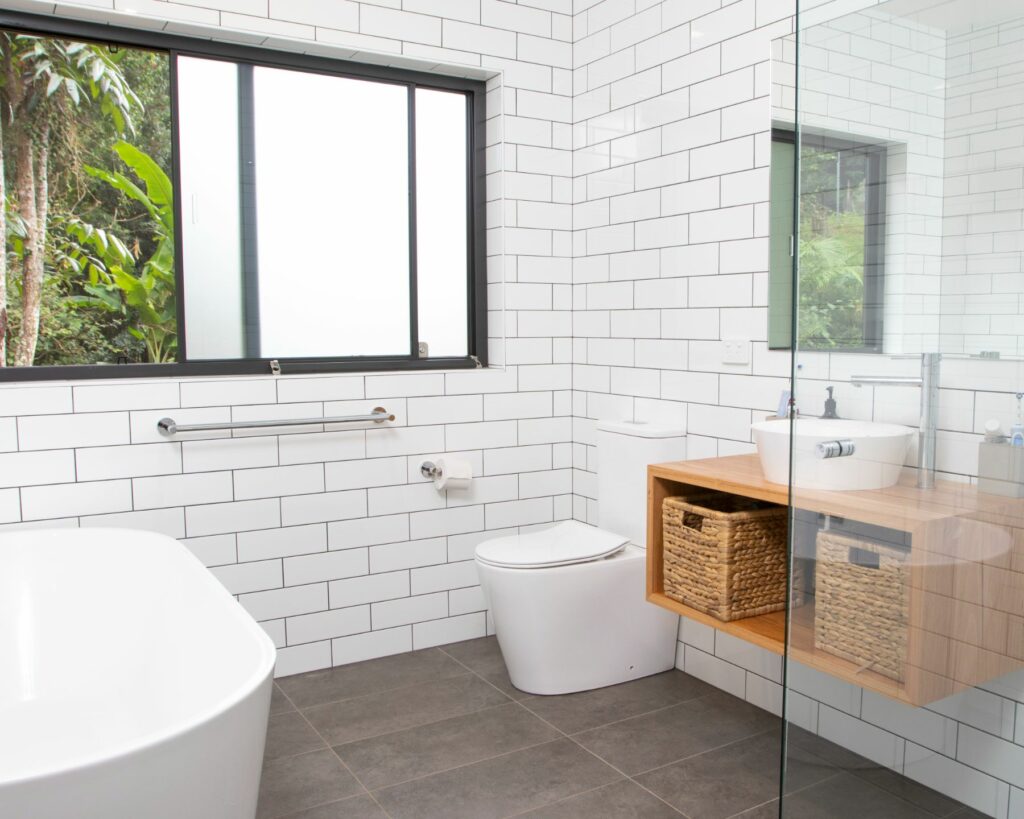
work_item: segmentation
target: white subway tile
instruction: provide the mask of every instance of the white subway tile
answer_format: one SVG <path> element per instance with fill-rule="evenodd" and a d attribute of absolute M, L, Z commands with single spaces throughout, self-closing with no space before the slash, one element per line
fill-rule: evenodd
<path fill-rule="evenodd" d="M 282 587 L 281 561 L 277 560 L 264 561 L 212 567 L 211 571 L 218 580 L 233 594 L 240 594 L 278 588 Z"/>
<path fill-rule="evenodd" d="M 181 444 L 172 442 L 165 443 L 79 449 L 75 454 L 77 479 L 81 481 L 180 473 L 182 469 Z"/>
<path fill-rule="evenodd" d="M 431 539 L 381 545 L 370 547 L 369 557 L 371 573 L 375 574 L 411 568 L 445 563 L 447 558 L 446 540 L 442 537 Z"/>
<path fill-rule="evenodd" d="M 263 498 L 324 492 L 324 469 L 320 464 L 302 465 L 239 470 L 234 473 L 234 490 L 236 499 Z"/>
<path fill-rule="evenodd" d="M 405 484 L 407 477 L 407 461 L 405 457 L 394 457 L 392 458 L 373 458 L 366 460 L 337 462 L 325 464 L 327 491 Z"/>
<path fill-rule="evenodd" d="M 697 649 L 689 645 L 680 644 L 683 648 L 683 669 L 686 673 L 698 678 L 739 698 L 743 698 L 745 692 L 746 672 L 741 668 Z"/>
<path fill-rule="evenodd" d="M 268 436 L 242 438 L 226 438 L 198 441 L 187 441 L 182 444 L 182 454 L 184 472 L 212 471 L 277 465 L 277 438 Z"/>
<path fill-rule="evenodd" d="M 409 596 L 410 592 L 410 579 L 408 571 L 396 571 L 386 573 L 334 580 L 329 583 L 329 593 L 331 608 L 341 608 Z"/>
<path fill-rule="evenodd" d="M 382 398 L 395 397 L 402 398 L 414 396 L 444 395 L 444 374 L 415 374 L 411 373 L 399 375 L 375 375 L 366 377 L 366 394 Z"/>
<path fill-rule="evenodd" d="M 182 382 L 181 387 L 181 407 L 213 407 L 252 404 L 273 404 L 276 400 L 276 383 L 270 376 L 259 380 L 214 379 L 192 382 Z"/>
<path fill-rule="evenodd" d="M 550 497 L 531 499 L 488 504 L 485 509 L 485 518 L 488 529 L 493 529 L 551 522 L 553 518 L 553 505 Z"/>
<path fill-rule="evenodd" d="M 280 498 L 281 521 L 284 526 L 333 521 L 365 517 L 367 513 L 367 498 L 364 490 L 321 493 Z"/>
<path fill-rule="evenodd" d="M 342 665 L 410 651 L 412 650 L 412 635 L 411 626 L 407 625 L 394 628 L 377 630 L 369 633 L 333 639 L 331 643 L 334 661 L 338 665 Z"/>
<path fill-rule="evenodd" d="M 313 463 L 356 459 L 366 457 L 366 433 L 361 430 L 350 430 L 282 436 L 279 440 L 280 461 L 281 465 L 304 463 Z"/>
<path fill-rule="evenodd" d="M 71 482 L 75 481 L 75 459 L 73 450 L 46 450 L 48 451 L 0 454 L 0 488 Z"/>
<path fill-rule="evenodd" d="M 70 415 L 28 416 L 18 419 L 18 440 L 22 450 L 58 449 L 125 444 L 130 443 L 128 417 L 127 412 L 113 412 Z"/>
<path fill-rule="evenodd" d="M 282 677 L 330 667 L 332 660 L 332 642 L 324 641 L 280 648 L 277 650 L 275 670 L 275 677 Z"/>
<path fill-rule="evenodd" d="M 444 426 L 424 426 L 422 427 L 400 427 L 370 430 L 366 431 L 366 457 L 373 458 L 422 453 L 445 449 Z"/>
<path fill-rule="evenodd" d="M 292 586 L 351 577 L 367 574 L 369 569 L 367 549 L 351 549 L 289 557 L 284 559 L 284 577 L 286 585 Z"/>
<path fill-rule="evenodd" d="M 403 541 L 409 539 L 409 517 L 406 513 L 397 515 L 379 516 L 362 519 L 334 522 L 328 523 L 328 541 L 330 549 L 347 549 Z"/>
<path fill-rule="evenodd" d="M 0 452 L 14 451 L 18 449 L 18 441 L 17 420 L 14 418 L 0 418 Z"/>
<path fill-rule="evenodd" d="M 417 595 L 479 585 L 479 578 L 477 572 L 475 559 L 421 568 L 413 568 L 411 572 L 411 594 Z"/>
<path fill-rule="evenodd" d="M 441 592 L 433 594 L 381 602 L 371 604 L 371 617 L 375 628 L 382 629 L 446 617 L 448 613 L 447 593 Z"/>
<path fill-rule="evenodd" d="M 208 473 L 139 478 L 133 481 L 134 508 L 138 510 L 228 501 L 234 500 L 231 472 Z"/>
<path fill-rule="evenodd" d="M 266 500 L 244 501 L 195 506 L 186 508 L 186 530 L 189 537 L 272 528 L 280 525 L 280 500 Z"/>
<path fill-rule="evenodd" d="M 237 536 L 238 561 L 243 562 L 327 551 L 327 534 L 326 525 L 318 523 L 306 525 L 240 533 Z"/>
<path fill-rule="evenodd" d="M 410 517 L 411 538 L 416 539 L 424 539 L 462 533 L 478 531 L 484 529 L 484 507 L 479 505 L 412 513 Z"/>
<path fill-rule="evenodd" d="M 84 515 L 126 511 L 132 509 L 131 482 L 127 480 L 108 481 L 29 487 L 21 488 L 21 499 L 22 519 L 26 521 Z"/>
<path fill-rule="evenodd" d="M 990 816 L 1005 815 L 1008 786 L 993 777 L 909 741 L 906 746 L 904 772 L 910 778 L 961 802 Z"/>
<path fill-rule="evenodd" d="M 413 647 L 417 650 L 486 636 L 486 620 L 483 612 L 479 612 L 424 622 L 420 622 L 413 625 Z"/>
<path fill-rule="evenodd" d="M 237 563 L 236 535 L 232 533 L 205 537 L 182 539 L 182 543 L 205 565 L 209 567 Z M 181 530 L 184 531 L 184 515 L 183 510 L 177 510 L 181 523 Z"/>
<path fill-rule="evenodd" d="M 327 583 L 315 584 L 269 590 L 240 595 L 239 601 L 246 610 L 257 620 L 273 619 L 327 610 Z"/>
<path fill-rule="evenodd" d="M 460 395 L 423 398 L 411 398 L 408 402 L 408 423 L 416 426 L 479 421 L 483 420 L 483 401 L 480 395 Z"/>
<path fill-rule="evenodd" d="M 364 397 L 363 376 L 331 376 L 316 378 L 283 378 L 277 382 L 277 396 L 280 403 L 332 401 L 359 399 Z"/>
<path fill-rule="evenodd" d="M 74 404 L 76 413 L 91 412 L 103 412 L 121 410 L 154 409 L 165 407 L 177 407 L 179 403 L 179 384 L 171 379 L 163 382 L 77 386 L 73 388 Z"/>
<path fill-rule="evenodd" d="M 0 389 L 0 416 L 34 415 L 64 413 L 71 413 L 73 408 L 71 388 L 66 386 L 40 387 L 2 385 Z"/>
<path fill-rule="evenodd" d="M 292 645 L 346 636 L 370 631 L 370 606 L 360 606 L 358 607 L 328 611 L 290 617 L 286 619 L 286 631 L 288 643 Z"/>
<path fill-rule="evenodd" d="M 138 529 L 155 532 L 179 539 L 186 537 L 184 509 L 179 508 L 164 509 L 83 516 L 80 520 L 82 528 L 92 527 Z"/>
<path fill-rule="evenodd" d="M 480 586 L 450 590 L 449 595 L 449 613 L 453 616 L 474 612 L 484 612 L 487 608 L 487 602 Z"/>

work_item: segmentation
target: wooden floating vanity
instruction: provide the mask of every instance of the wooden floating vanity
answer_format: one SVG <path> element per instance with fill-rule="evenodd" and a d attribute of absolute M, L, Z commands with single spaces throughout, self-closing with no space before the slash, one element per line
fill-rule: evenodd
<path fill-rule="evenodd" d="M 921 490 L 906 481 L 884 490 L 846 491 L 793 490 L 792 503 L 795 508 L 906 533 L 910 537 L 906 658 L 900 682 L 815 647 L 813 597 L 791 610 L 789 657 L 820 671 L 914 705 L 926 704 L 1024 667 L 1024 500 L 982 494 L 969 485 L 939 481 L 933 490 Z M 756 454 L 656 464 L 648 468 L 647 599 L 674 612 L 782 655 L 785 651 L 786 611 L 724 623 L 665 596 L 663 582 L 662 503 L 665 497 L 710 489 L 786 506 L 790 501 L 788 486 L 766 482 Z"/>

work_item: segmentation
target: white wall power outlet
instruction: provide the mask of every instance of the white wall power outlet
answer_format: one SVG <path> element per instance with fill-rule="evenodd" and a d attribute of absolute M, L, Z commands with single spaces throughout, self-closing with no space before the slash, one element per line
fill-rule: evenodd
<path fill-rule="evenodd" d="M 750 363 L 750 342 L 746 340 L 722 340 L 722 363 L 732 365 L 745 365 Z"/>

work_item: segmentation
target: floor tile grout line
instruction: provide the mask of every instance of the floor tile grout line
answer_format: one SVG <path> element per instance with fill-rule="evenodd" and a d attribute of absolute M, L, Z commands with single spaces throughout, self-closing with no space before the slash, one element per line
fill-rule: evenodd
<path fill-rule="evenodd" d="M 442 682 L 466 676 L 466 672 L 452 675 L 418 681 L 404 685 L 380 689 L 350 697 L 344 697 L 303 706 L 296 705 L 290 697 L 288 699 L 297 710 L 305 710 L 357 700 L 365 697 L 374 696 L 384 693 L 399 691 L 433 682 Z M 468 668 L 467 673 L 474 673 Z"/>
<path fill-rule="evenodd" d="M 524 751 L 540 747 L 561 740 L 560 736 L 499 753 L 436 771 L 378 787 L 369 793 L 376 793 L 394 787 L 424 780 L 439 775 L 475 765 L 479 763 L 490 761 Z"/>
<path fill-rule="evenodd" d="M 481 713 L 489 710 L 507 705 L 515 701 L 510 698 L 506 701 L 468 711 L 451 713 L 434 719 L 397 729 L 386 731 L 382 733 L 360 737 L 331 745 L 329 747 L 341 747 L 358 742 L 373 740 L 436 724 L 448 720 Z"/>
<path fill-rule="evenodd" d="M 636 785 L 667 806 L 672 810 L 689 819 L 687 815 L 658 795 L 610 762 L 584 746 L 571 735 L 567 734 L 552 723 L 532 710 L 520 701 L 520 705 L 537 718 L 557 731 L 566 739 L 573 743 L 582 750 Z"/>
<path fill-rule="evenodd" d="M 555 725 L 529 708 L 523 701 L 513 699 L 519 706 L 539 720 L 554 730 L 563 738 L 568 740 L 619 774 L 625 779 L 629 780 L 661 802 L 668 806 L 670 809 L 689 819 L 691 819 L 673 806 L 625 773 L 609 763 L 596 754 L 587 749 Z M 470 672 L 474 674 L 497 690 L 501 690 L 493 683 L 478 672 L 470 668 Z M 578 793 L 569 795 L 565 799 L 572 798 L 590 791 L 583 791 Z M 548 802 L 545 806 L 557 803 L 564 800 L 557 800 L 554 802 Z M 458 662 L 468 669 L 470 667 L 453 657 Z M 447 652 L 443 652 L 449 656 L 453 656 Z M 605 783 L 601 787 L 612 783 Z M 508 816 L 514 816 L 518 814 L 511 814 Z M 521 811 L 518 815 L 522 815 Z"/>
<path fill-rule="evenodd" d="M 768 733 L 768 731 L 759 731 L 729 741 L 670 761 L 636 773 L 632 776 L 641 776 L 670 767 L 681 762 L 688 761 L 712 752 L 719 751 L 734 745 L 745 742 L 762 735 Z"/>
<path fill-rule="evenodd" d="M 321 740 L 342 766 L 354 779 L 388 819 L 393 819 L 386 809 L 381 805 L 372 792 L 365 784 L 337 753 L 334 748 L 317 728 L 312 723 L 300 709 L 297 711 L 300 716 Z"/>

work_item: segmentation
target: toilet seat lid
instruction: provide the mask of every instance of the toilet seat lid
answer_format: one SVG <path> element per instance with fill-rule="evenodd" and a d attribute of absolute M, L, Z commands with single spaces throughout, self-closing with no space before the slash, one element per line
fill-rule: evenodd
<path fill-rule="evenodd" d="M 476 556 L 481 562 L 499 567 L 527 569 L 569 565 L 601 559 L 612 555 L 621 550 L 630 540 L 626 537 L 575 521 L 565 521 L 550 528 L 528 534 L 502 537 L 483 542 L 476 548 Z"/>

